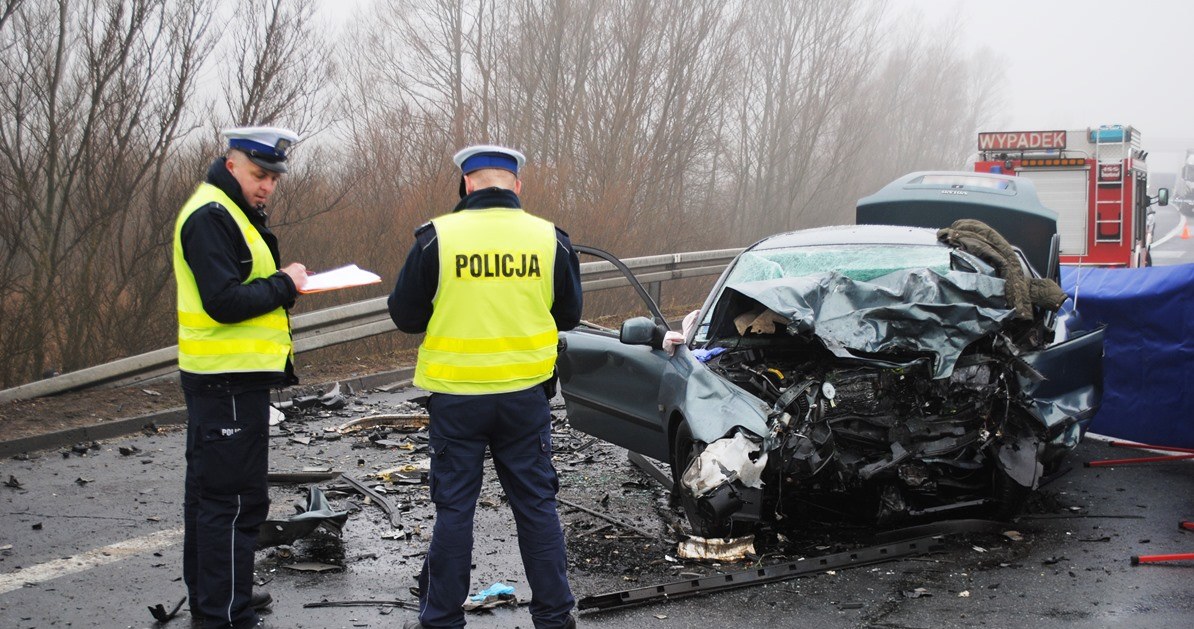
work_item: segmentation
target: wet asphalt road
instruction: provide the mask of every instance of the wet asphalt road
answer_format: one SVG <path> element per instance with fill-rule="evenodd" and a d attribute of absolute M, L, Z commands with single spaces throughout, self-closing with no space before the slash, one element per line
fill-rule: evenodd
<path fill-rule="evenodd" d="M 1194 518 L 1194 463 L 1188 461 L 1115 468 L 1083 468 L 1081 462 L 1137 454 L 1088 439 L 1073 456 L 1073 470 L 1044 489 L 1027 517 L 1005 528 L 1022 533 L 1020 542 L 993 533 L 946 539 L 944 552 L 781 583 L 614 611 L 580 614 L 581 625 L 603 627 L 1016 627 L 1185 627 L 1194 625 L 1194 562 L 1130 566 L 1130 555 L 1194 552 L 1194 532 L 1179 531 L 1178 520 Z M 183 431 L 173 430 L 103 442 L 85 455 L 49 451 L 0 462 L 0 480 L 15 479 L 20 487 L 0 486 L 0 627 L 154 627 L 146 606 L 162 603 L 170 607 L 185 594 L 180 578 Z M 356 496 L 332 497 L 335 508 L 354 507 L 340 539 L 325 535 L 257 553 L 257 580 L 276 599 L 269 621 L 282 628 L 399 627 L 412 613 L 391 605 L 305 609 L 302 604 L 319 601 L 378 600 L 413 602 L 409 589 L 422 560 L 433 519 L 424 484 L 390 485 L 388 496 L 402 505 L 403 535 L 397 535 L 379 509 Z M 627 463 L 624 451 L 567 430 L 561 423 L 555 442 L 562 497 L 636 525 L 646 537 L 564 506 L 562 513 L 568 535 L 572 586 L 578 597 L 746 567 L 675 560 L 675 536 L 667 526 L 666 493 Z M 270 468 L 282 472 L 329 466 L 360 479 L 380 469 L 425 461 L 417 435 L 391 433 L 388 439 L 413 443 L 415 450 L 382 449 L 360 434 L 329 441 L 323 428 L 373 413 L 392 412 L 415 392 L 360 395 L 349 409 L 294 418 L 275 429 Z M 527 596 L 511 518 L 491 469 L 478 507 L 473 582 L 475 591 L 502 580 Z M 761 564 L 847 549 L 844 540 L 864 539 L 869 531 L 837 527 L 791 532 L 787 545 L 760 539 Z M 525 607 L 468 616 L 470 627 L 531 627 Z M 278 485 L 271 489 L 273 517 L 286 518 L 306 499 L 304 486 Z M 299 572 L 286 567 L 297 562 L 322 562 L 338 566 L 328 573 Z M 189 627 L 185 608 L 169 627 Z M 126 457 L 119 447 L 139 449 Z M 291 438 L 312 437 L 308 445 Z"/>

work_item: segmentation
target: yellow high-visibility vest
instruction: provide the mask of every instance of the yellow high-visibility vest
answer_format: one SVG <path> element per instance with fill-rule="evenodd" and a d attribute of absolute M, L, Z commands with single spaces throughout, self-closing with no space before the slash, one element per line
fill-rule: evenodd
<path fill-rule="evenodd" d="M 176 222 L 174 234 L 173 260 L 177 289 L 179 368 L 183 371 L 203 374 L 237 372 L 284 372 L 287 360 L 293 350 L 287 311 L 281 307 L 265 314 L 236 323 L 226 324 L 212 319 L 204 309 L 195 278 L 184 256 L 181 241 L 182 226 L 191 214 L 212 202 L 218 203 L 233 217 L 252 255 L 252 268 L 244 283 L 276 273 L 277 267 L 269 247 L 241 209 L 218 187 L 203 182 L 184 205 Z"/>
<path fill-rule="evenodd" d="M 495 208 L 480 210 L 467 210 L 434 219 L 439 257 L 439 280 L 426 335 L 419 349 L 414 384 L 429 391 L 458 394 L 487 394 L 522 390 L 547 380 L 552 374 L 557 356 L 558 332 L 550 311 L 554 296 L 553 275 L 557 242 L 553 224 L 518 209 Z"/>

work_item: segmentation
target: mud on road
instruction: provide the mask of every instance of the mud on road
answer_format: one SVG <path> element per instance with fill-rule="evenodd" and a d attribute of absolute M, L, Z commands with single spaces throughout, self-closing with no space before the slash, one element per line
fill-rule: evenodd
<path fill-rule="evenodd" d="M 1194 515 L 1194 467 L 1187 463 L 1103 469 L 1081 467 L 1082 461 L 1131 455 L 1090 440 L 1075 453 L 1072 470 L 1037 494 L 1024 517 L 995 533 L 945 537 L 939 552 L 873 566 L 822 572 L 812 577 L 612 611 L 581 613 L 582 625 L 616 627 L 759 627 L 817 623 L 833 627 L 1004 627 L 1031 623 L 1040 627 L 1185 625 L 1194 614 L 1193 564 L 1130 566 L 1130 555 L 1194 551 L 1194 534 L 1179 530 L 1176 522 Z M 168 609 L 185 594 L 180 578 L 183 431 L 174 429 L 0 460 L 0 504 L 0 627 L 98 626 L 156 627 L 145 607 L 161 603 Z M 418 413 L 410 401 L 419 391 L 346 395 L 344 408 L 291 409 L 286 421 L 272 429 L 272 471 L 335 470 L 380 489 L 397 510 L 396 527 L 375 503 L 336 480 L 320 481 L 333 508 L 350 511 L 340 536 L 321 530 L 292 544 L 260 550 L 256 580 L 276 598 L 270 621 L 282 627 L 394 627 L 412 615 L 414 576 L 420 567 L 435 518 L 422 475 L 426 467 L 426 431 L 377 428 L 342 434 L 334 427 L 368 415 Z M 572 587 L 577 597 L 774 565 L 869 545 L 877 529 L 862 523 L 808 521 L 759 533 L 754 552 L 740 561 L 718 563 L 680 559 L 676 547 L 686 529 L 682 512 L 670 505 L 667 490 L 628 462 L 625 451 L 570 429 L 558 405 L 553 438 L 562 502 L 560 510 L 567 537 Z M 472 584 L 475 592 L 499 581 L 513 586 L 520 598 L 528 597 L 512 518 L 492 469 L 488 469 L 477 513 Z M 287 519 L 306 501 L 307 484 L 273 484 L 271 518 Z M 469 614 L 470 627 L 531 627 L 525 606 Z M 362 606 L 303 607 L 304 604 L 370 601 Z M 180 616 L 165 626 L 188 626 L 185 605 Z M 370 476 L 391 469 L 390 482 L 369 480 Z"/>

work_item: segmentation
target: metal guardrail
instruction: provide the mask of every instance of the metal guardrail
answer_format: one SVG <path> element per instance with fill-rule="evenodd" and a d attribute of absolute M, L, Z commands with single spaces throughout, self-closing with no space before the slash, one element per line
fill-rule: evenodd
<path fill-rule="evenodd" d="M 0 391 L 0 403 L 46 396 L 103 385 L 124 386 L 177 373 L 177 345 L 106 363 Z M 295 354 L 395 331 L 389 316 L 385 297 L 377 297 L 291 317 Z M 742 249 L 723 249 L 647 256 L 623 260 L 655 300 L 659 300 L 662 282 L 688 278 L 719 274 Z M 629 283 L 612 264 L 602 261 L 581 263 L 582 289 L 588 293 L 625 286 Z"/>

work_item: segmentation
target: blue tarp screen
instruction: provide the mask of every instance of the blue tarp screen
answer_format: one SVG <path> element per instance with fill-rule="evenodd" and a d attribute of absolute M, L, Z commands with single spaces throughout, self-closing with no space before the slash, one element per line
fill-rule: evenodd
<path fill-rule="evenodd" d="M 1104 393 L 1101 407 L 1089 426 L 1089 430 L 1109 436 L 1146 443 L 1194 448 L 1194 271 L 1194 263 L 1176 266 L 1129 269 L 1109 269 L 1062 266 L 1061 286 L 1070 297 L 1062 311 L 1073 310 L 1075 293 L 1077 288 L 1076 320 L 1070 323 L 1070 329 L 1089 329 L 1105 322 Z"/>

